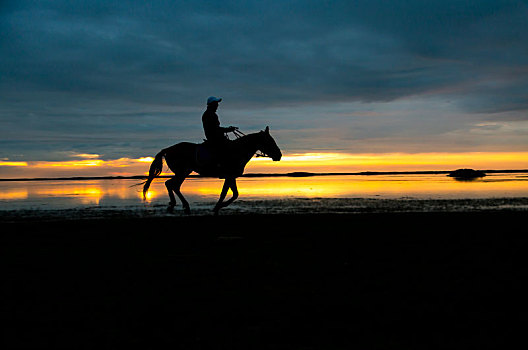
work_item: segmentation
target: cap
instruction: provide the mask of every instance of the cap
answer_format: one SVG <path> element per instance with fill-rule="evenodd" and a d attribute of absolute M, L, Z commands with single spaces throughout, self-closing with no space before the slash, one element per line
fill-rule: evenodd
<path fill-rule="evenodd" d="M 213 102 L 218 102 L 222 101 L 222 98 L 218 98 L 214 96 L 210 96 L 207 100 L 207 104 L 209 104 Z"/>

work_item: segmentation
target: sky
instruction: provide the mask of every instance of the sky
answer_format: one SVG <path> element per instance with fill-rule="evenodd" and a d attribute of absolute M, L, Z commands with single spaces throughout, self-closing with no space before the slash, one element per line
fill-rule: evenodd
<path fill-rule="evenodd" d="M 528 168 L 528 1 L 491 0 L 325 1 L 98 1 L 49 1 L 1 0 L 0 9 L 0 177 L 40 174 L 130 174 L 148 165 L 149 158 L 163 148 L 182 141 L 200 142 L 204 137 L 200 118 L 210 95 L 223 97 L 218 113 L 223 126 L 235 125 L 248 134 L 268 127 L 285 155 L 301 161 L 308 155 L 346 160 L 377 156 L 379 165 L 363 167 L 357 162 L 350 170 L 380 170 L 387 159 L 399 158 L 409 161 L 397 169 L 417 170 L 429 167 L 453 167 L 455 163 L 431 163 L 431 155 L 460 158 L 461 167 L 478 158 L 482 168 Z M 429 164 L 418 166 L 413 159 Z M 292 172 L 298 163 L 290 162 Z"/>

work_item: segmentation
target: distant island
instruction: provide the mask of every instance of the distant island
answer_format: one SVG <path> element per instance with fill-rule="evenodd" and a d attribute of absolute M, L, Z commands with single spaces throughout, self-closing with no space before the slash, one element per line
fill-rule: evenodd
<path fill-rule="evenodd" d="M 461 169 L 458 169 L 449 173 L 448 176 L 458 179 L 466 180 L 470 180 L 478 178 L 485 177 L 486 175 L 485 171 L 470 169 L 465 168 Z"/>

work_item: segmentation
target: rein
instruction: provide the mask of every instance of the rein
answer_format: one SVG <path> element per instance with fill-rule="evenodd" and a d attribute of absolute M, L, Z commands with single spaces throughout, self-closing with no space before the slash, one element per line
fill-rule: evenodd
<path fill-rule="evenodd" d="M 238 139 L 247 135 L 237 129 L 236 129 L 232 131 L 232 132 L 237 140 Z M 256 157 L 266 157 L 270 158 L 272 157 L 259 150 L 257 150 L 257 151 L 255 154 Z M 227 133 L 226 134 L 227 136 Z"/>

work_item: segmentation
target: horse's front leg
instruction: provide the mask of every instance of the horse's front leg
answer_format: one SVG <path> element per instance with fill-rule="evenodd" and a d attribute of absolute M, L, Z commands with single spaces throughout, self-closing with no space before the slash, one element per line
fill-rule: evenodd
<path fill-rule="evenodd" d="M 229 185 L 227 177 L 224 182 L 220 196 L 220 197 L 213 210 L 215 215 L 218 215 L 219 210 L 223 207 L 223 201 L 225 198 L 227 194 L 227 192 L 230 186 Z"/>
<path fill-rule="evenodd" d="M 238 198 L 238 191 L 235 178 L 226 178 L 220 195 L 220 198 L 216 205 L 214 209 L 215 215 L 217 215 L 220 209 L 229 205 L 235 200 Z M 230 188 L 232 192 L 232 197 L 228 200 L 224 202 L 223 202 L 226 196 L 229 189 Z"/>
<path fill-rule="evenodd" d="M 229 205 L 238 198 L 238 191 L 236 181 L 236 179 L 234 178 L 229 180 L 229 186 L 232 192 L 232 196 L 230 199 L 223 203 L 222 207 L 226 207 Z"/>

